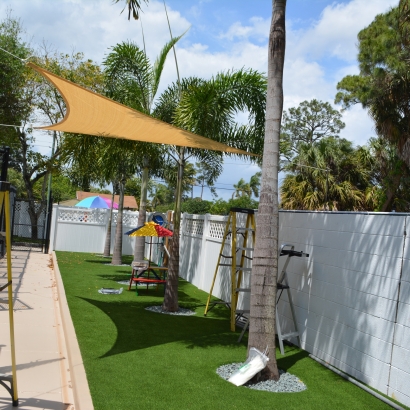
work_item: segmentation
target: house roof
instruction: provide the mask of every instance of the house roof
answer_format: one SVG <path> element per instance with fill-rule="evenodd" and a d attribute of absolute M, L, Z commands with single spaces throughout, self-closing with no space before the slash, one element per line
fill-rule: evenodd
<path fill-rule="evenodd" d="M 96 193 L 90 192 L 80 191 L 76 191 L 76 197 L 77 201 L 80 201 L 88 197 L 93 196 L 99 196 L 103 198 L 109 199 L 111 200 L 113 195 L 109 194 Z M 138 209 L 138 205 L 134 197 L 132 196 L 125 195 L 124 198 L 124 203 L 123 208 L 133 209 L 137 210 Z M 114 202 L 119 203 L 119 195 L 115 195 L 114 198 Z"/>

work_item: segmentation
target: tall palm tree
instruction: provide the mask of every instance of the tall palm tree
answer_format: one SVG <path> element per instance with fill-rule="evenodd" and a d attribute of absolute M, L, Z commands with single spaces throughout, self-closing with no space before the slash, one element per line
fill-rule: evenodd
<path fill-rule="evenodd" d="M 122 11 L 121 13 L 123 12 L 125 8 L 128 8 L 128 20 L 130 20 L 131 14 L 132 13 L 133 18 L 136 20 L 140 19 L 139 18 L 139 13 L 141 9 L 142 0 L 125 0 L 126 5 Z M 115 4 L 124 0 L 114 0 Z M 149 0 L 143 0 L 147 5 L 148 1 Z"/>
<path fill-rule="evenodd" d="M 256 153 L 261 151 L 263 136 L 263 130 L 266 96 L 266 78 L 253 70 L 242 70 L 219 74 L 209 80 L 205 80 L 196 78 L 182 79 L 179 84 L 174 84 L 165 91 L 161 96 L 154 112 L 158 118 L 182 128 L 198 134 L 241 149 Z M 163 309 L 169 311 L 176 311 L 178 307 L 179 239 L 180 217 L 180 199 L 177 195 L 175 206 L 174 219 L 174 233 L 171 246 L 167 286 L 164 300 Z M 200 161 L 211 163 L 212 167 L 222 163 L 222 154 L 214 151 L 185 148 L 184 150 L 175 147 L 170 150 L 170 155 L 178 164 L 178 184 L 182 182 L 184 165 L 188 158 L 193 157 Z M 235 121 L 235 114 L 240 111 L 249 111 L 249 123 L 245 125 L 238 125 Z"/>
<path fill-rule="evenodd" d="M 275 340 L 276 317 L 275 317 L 278 263 L 278 185 L 279 151 L 280 128 L 283 109 L 283 73 L 286 37 L 285 20 L 286 0 L 273 0 L 273 9 L 269 40 L 268 65 L 268 89 L 266 103 L 266 120 L 263 156 L 261 191 L 257 219 L 256 241 L 253 262 L 251 281 L 250 324 L 248 344 L 248 348 L 255 347 L 263 352 L 267 347 L 270 360 L 262 373 L 261 378 L 279 380 L 279 375 L 275 353 L 276 349 Z"/>
<path fill-rule="evenodd" d="M 115 45 L 104 61 L 108 87 L 108 95 L 112 98 L 131 107 L 147 114 L 151 114 L 153 104 L 158 88 L 161 76 L 167 56 L 172 47 L 177 43 L 182 36 L 173 39 L 164 46 L 154 64 L 152 65 L 144 50 L 141 50 L 135 43 L 129 42 L 125 42 Z M 154 144 L 145 144 L 151 148 L 145 150 L 146 155 L 140 158 L 139 162 L 142 175 L 140 204 L 139 209 L 138 226 L 144 225 L 146 219 L 146 214 L 148 183 L 149 171 L 154 169 L 158 164 L 158 160 L 164 155 L 164 149 L 160 145 Z M 145 241 L 144 237 L 136 237 L 134 251 L 134 261 L 140 261 L 144 260 Z"/>

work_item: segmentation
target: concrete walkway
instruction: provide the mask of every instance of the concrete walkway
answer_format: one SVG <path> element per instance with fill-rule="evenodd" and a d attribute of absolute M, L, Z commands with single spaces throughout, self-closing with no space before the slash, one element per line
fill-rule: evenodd
<path fill-rule="evenodd" d="M 92 409 L 92 403 L 78 346 L 68 309 L 58 269 L 53 269 L 53 256 L 31 251 L 12 251 L 12 273 L 14 302 L 14 319 L 17 372 L 17 385 L 19 400 L 19 409 L 82 410 Z M 0 292 L 0 374 L 12 375 L 7 288 Z M 13 409 L 10 396 L 4 387 L 0 385 L 0 409 Z M 5 257 L 0 262 L 0 286 L 7 283 L 7 261 Z"/>

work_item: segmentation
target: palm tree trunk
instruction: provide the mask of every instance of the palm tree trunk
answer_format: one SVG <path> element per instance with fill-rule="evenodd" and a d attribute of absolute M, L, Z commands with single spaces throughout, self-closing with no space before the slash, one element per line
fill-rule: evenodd
<path fill-rule="evenodd" d="M 114 194 L 114 188 L 113 190 L 111 204 L 110 210 L 108 223 L 106 236 L 104 250 L 103 256 L 105 257 L 109 257 L 110 256 L 111 244 L 111 234 L 112 216 L 113 212 Z"/>
<path fill-rule="evenodd" d="M 180 147 L 179 152 L 178 165 L 177 184 L 175 202 L 173 235 L 171 243 L 170 256 L 166 288 L 162 310 L 170 312 L 176 312 L 178 309 L 178 289 L 179 267 L 179 238 L 180 230 L 181 208 L 182 186 L 184 167 L 184 147 Z"/>
<path fill-rule="evenodd" d="M 262 178 L 260 200 L 257 217 L 256 241 L 253 262 L 251 286 L 250 326 L 248 344 L 248 348 L 255 347 L 262 351 L 268 348 L 269 360 L 267 367 L 260 373 L 259 378 L 279 380 L 279 375 L 276 362 L 275 319 L 278 264 L 278 196 L 279 145 L 280 127 L 283 108 L 283 71 L 285 52 L 285 41 L 286 37 L 285 20 L 286 0 L 273 0 L 273 13 L 270 31 L 268 63 L 268 84 Z"/>
<path fill-rule="evenodd" d="M 142 175 L 141 186 L 141 194 L 139 210 L 138 222 L 138 226 L 142 226 L 146 221 L 146 205 L 147 201 L 148 181 L 148 174 L 149 170 L 148 165 L 148 160 L 144 158 L 144 166 Z M 145 251 L 145 237 L 139 237 L 135 237 L 134 254 L 134 262 L 139 261 L 144 261 Z"/>
<path fill-rule="evenodd" d="M 114 247 L 112 260 L 111 265 L 122 265 L 122 242 L 123 228 L 122 224 L 123 216 L 124 192 L 124 182 L 121 178 L 119 185 L 119 201 L 118 208 L 117 221 Z"/>

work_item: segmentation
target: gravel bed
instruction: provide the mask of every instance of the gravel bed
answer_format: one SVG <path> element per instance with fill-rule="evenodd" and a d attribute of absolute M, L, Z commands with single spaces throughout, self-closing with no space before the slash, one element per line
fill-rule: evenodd
<path fill-rule="evenodd" d="M 290 393 L 295 392 L 300 392 L 306 390 L 307 386 L 299 379 L 295 376 L 283 371 L 284 370 L 279 370 L 280 378 L 277 382 L 272 380 L 263 381 L 256 383 L 251 384 L 250 381 L 242 386 L 252 389 L 264 391 L 275 392 L 286 392 Z M 234 363 L 225 365 L 219 367 L 216 372 L 222 379 L 228 380 L 233 373 L 243 365 L 243 363 Z"/>
<path fill-rule="evenodd" d="M 162 306 L 153 306 L 149 307 L 146 307 L 145 310 L 151 311 L 157 313 L 167 314 L 172 315 L 177 315 L 188 316 L 195 315 L 195 312 L 191 310 L 180 307 L 179 308 L 177 312 L 167 312 L 162 310 Z"/>

